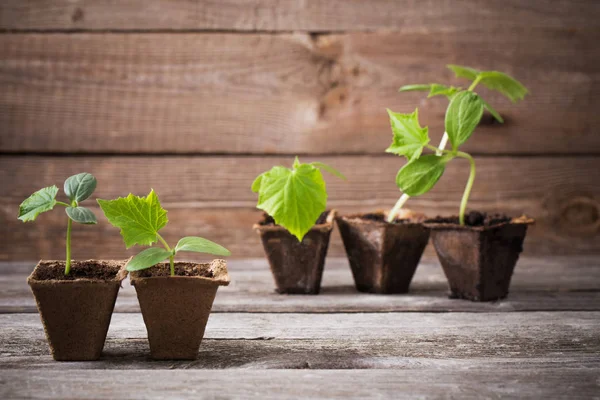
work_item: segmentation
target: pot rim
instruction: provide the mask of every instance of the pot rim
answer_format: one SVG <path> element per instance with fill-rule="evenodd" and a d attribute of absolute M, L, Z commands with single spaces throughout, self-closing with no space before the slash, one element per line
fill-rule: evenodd
<path fill-rule="evenodd" d="M 336 217 L 336 220 L 342 220 L 349 223 L 358 223 L 366 225 L 391 226 L 407 226 L 424 225 L 424 221 L 426 220 L 426 216 L 422 215 L 421 217 L 405 218 L 400 218 L 399 221 L 407 221 L 400 224 L 387 222 L 386 218 L 388 214 L 388 211 L 381 210 L 377 210 L 373 212 L 366 212 L 354 213 L 346 215 L 340 215 Z M 382 215 L 383 219 L 382 221 L 378 221 L 369 219 L 363 219 L 362 217 L 367 214 L 373 214 Z M 412 213 L 414 213 L 410 210 L 404 210 Z M 418 215 L 418 212 L 413 214 Z"/>
<path fill-rule="evenodd" d="M 309 231 L 319 231 L 324 232 L 331 231 L 333 228 L 334 219 L 335 220 L 338 212 L 334 209 L 330 209 L 328 213 L 327 217 L 324 223 L 320 224 L 315 224 Z M 263 232 L 272 231 L 287 231 L 287 229 L 279 225 L 262 225 L 259 223 L 255 223 L 252 228 L 259 234 Z"/>
<path fill-rule="evenodd" d="M 133 271 L 129 273 L 131 285 L 134 286 L 136 282 L 140 282 L 152 280 L 155 281 L 163 280 L 176 281 L 194 281 L 200 283 L 200 282 L 213 285 L 216 284 L 220 286 L 228 286 L 230 282 L 230 279 L 227 268 L 227 261 L 223 259 L 215 259 L 207 263 L 191 262 L 198 265 L 208 265 L 213 274 L 213 278 L 198 276 L 158 276 L 142 277 L 138 276 L 139 271 Z M 182 263 L 189 264 L 190 262 L 182 261 L 178 261 L 174 264 L 180 264 Z"/>
<path fill-rule="evenodd" d="M 461 225 L 457 223 L 439 222 L 427 222 L 433 219 L 424 220 L 423 225 L 433 230 L 462 230 L 475 231 L 482 232 L 487 230 L 494 229 L 508 225 L 531 225 L 535 223 L 535 220 L 525 215 L 521 215 L 521 216 L 513 218 L 509 221 L 505 222 L 497 223 L 493 225 L 485 226 L 473 226 Z"/>
<path fill-rule="evenodd" d="M 97 260 L 93 259 L 87 260 L 74 260 L 72 261 L 96 263 L 103 261 L 108 261 L 120 264 L 120 268 L 112 279 L 102 279 L 78 278 L 70 280 L 54 279 L 37 279 L 33 276 L 42 263 L 66 263 L 66 261 L 60 260 L 48 260 L 40 259 L 27 279 L 27 283 L 30 285 L 34 284 L 37 285 L 54 285 L 58 284 L 62 285 L 69 284 L 71 285 L 76 284 L 104 284 L 117 283 L 121 284 L 124 279 L 126 278 L 128 273 L 125 268 L 128 260 Z"/>

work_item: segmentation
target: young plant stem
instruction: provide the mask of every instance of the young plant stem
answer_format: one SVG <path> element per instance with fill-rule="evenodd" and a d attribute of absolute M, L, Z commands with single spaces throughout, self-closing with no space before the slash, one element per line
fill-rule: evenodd
<path fill-rule="evenodd" d="M 481 76 L 478 75 L 474 81 L 472 83 L 467 90 L 472 92 L 480 81 L 481 80 Z"/>
<path fill-rule="evenodd" d="M 68 218 L 67 232 L 66 241 L 66 260 L 65 271 L 65 275 L 69 275 L 70 274 L 71 264 L 71 238 L 72 222 L 71 218 Z"/>
<path fill-rule="evenodd" d="M 410 197 L 409 195 L 403 194 L 392 209 L 388 215 L 387 220 L 389 223 L 393 222 L 397 214 Z M 448 135 L 445 131 L 444 134 L 437 149 L 436 148 L 435 153 L 438 157 L 442 155 L 449 139 Z"/>
<path fill-rule="evenodd" d="M 171 276 L 175 276 L 174 260 L 174 256 L 173 254 L 169 257 L 170 265 L 170 274 Z M 163 239 L 161 235 L 157 233 L 157 237 L 166 249 L 168 251 L 172 253 L 172 250 L 169 246 L 167 242 Z"/>
<path fill-rule="evenodd" d="M 460 152 L 460 151 L 455 154 L 459 157 L 465 158 L 469 160 L 470 166 L 470 172 L 469 176 L 461 202 L 459 216 L 459 221 L 460 225 L 465 225 L 465 213 L 468 201 L 470 194 L 474 181 L 476 172 L 474 159 L 468 153 Z"/>

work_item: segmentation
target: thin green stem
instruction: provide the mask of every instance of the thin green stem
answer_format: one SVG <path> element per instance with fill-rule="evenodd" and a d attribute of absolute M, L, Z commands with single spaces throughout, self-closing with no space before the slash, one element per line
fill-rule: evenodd
<path fill-rule="evenodd" d="M 388 215 L 387 220 L 387 222 L 392 223 L 394 220 L 399 211 L 410 197 L 409 195 L 405 194 L 403 194 L 397 202 L 393 208 Z"/>
<path fill-rule="evenodd" d="M 459 157 L 466 158 L 470 163 L 470 172 L 469 176 L 461 202 L 459 215 L 459 219 L 460 225 L 465 225 L 465 213 L 468 201 L 470 194 L 475 178 L 476 171 L 474 159 L 468 153 L 460 152 L 460 151 L 455 154 Z"/>
<path fill-rule="evenodd" d="M 72 222 L 71 218 L 68 218 L 67 232 L 66 241 L 66 258 L 65 275 L 69 275 L 70 274 L 71 264 L 71 238 Z"/>
<path fill-rule="evenodd" d="M 175 275 L 174 260 L 174 256 L 173 254 L 169 257 L 170 265 L 170 275 L 173 276 Z M 161 235 L 157 233 L 157 237 L 159 240 L 167 250 L 167 251 L 172 252 L 172 250 L 168 244 L 162 237 Z"/>
<path fill-rule="evenodd" d="M 61 205 L 67 207 L 71 207 L 71 205 L 67 203 L 59 201 L 56 201 L 57 206 L 58 205 Z"/>
<path fill-rule="evenodd" d="M 474 81 L 472 83 L 467 90 L 469 91 L 473 91 L 478 84 L 481 80 L 481 76 L 479 74 Z"/>

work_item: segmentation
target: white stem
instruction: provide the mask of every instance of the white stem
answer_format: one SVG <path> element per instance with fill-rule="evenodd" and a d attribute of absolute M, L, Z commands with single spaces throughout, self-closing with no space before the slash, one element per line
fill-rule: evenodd
<path fill-rule="evenodd" d="M 403 194 L 397 202 L 393 208 L 388 215 L 387 220 L 389 223 L 393 222 L 395 218 L 399 211 L 410 197 L 409 195 L 405 194 Z"/>
<path fill-rule="evenodd" d="M 437 156 L 441 156 L 442 154 L 442 150 L 444 150 L 448 141 L 449 138 L 447 133 L 445 131 L 444 134 L 442 138 L 438 147 L 439 149 L 436 153 Z"/>

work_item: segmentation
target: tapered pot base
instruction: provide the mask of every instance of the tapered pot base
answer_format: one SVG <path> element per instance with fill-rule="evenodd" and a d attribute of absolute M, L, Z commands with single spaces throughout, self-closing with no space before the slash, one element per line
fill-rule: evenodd
<path fill-rule="evenodd" d="M 168 264 L 163 263 L 145 270 L 131 273 L 131 284 L 135 287 L 145 325 L 146 325 L 152 359 L 183 359 L 192 360 L 197 358 L 199 349 L 217 290 L 219 286 L 230 284 L 225 260 L 214 260 L 210 263 L 205 264 L 187 263 L 176 263 L 176 276 L 170 276 L 170 268 Z"/>
<path fill-rule="evenodd" d="M 319 294 L 323 270 L 331 233 L 336 212 L 333 210 L 323 213 L 313 228 L 306 234 L 301 242 L 284 228 L 276 224 L 267 216 L 259 223 L 254 225 L 254 229 L 259 233 L 275 281 L 276 291 L 281 294 Z"/>
<path fill-rule="evenodd" d="M 101 356 L 118 292 L 122 281 L 127 276 L 124 267 L 125 262 L 88 260 L 89 261 L 72 261 L 70 275 L 64 276 L 65 261 L 40 261 L 27 280 L 34 295 L 53 358 L 58 361 L 82 361 L 97 360 Z"/>
<path fill-rule="evenodd" d="M 487 223 L 473 226 L 467 225 L 462 226 L 458 224 L 458 218 L 454 217 L 445 219 L 441 218 L 426 221 L 426 225 L 431 228 L 432 241 L 449 284 L 449 297 L 454 298 L 466 299 L 474 301 L 492 301 L 505 298 L 508 294 L 512 275 L 519 256 L 523 249 L 523 244 L 529 224 L 533 223 L 532 219 L 525 217 L 512 219 L 505 217 L 489 218 Z M 472 216 L 476 213 L 470 213 L 471 218 L 480 219 Z"/>
<path fill-rule="evenodd" d="M 357 290 L 363 292 L 389 294 L 407 293 L 413 277 L 429 238 L 429 229 L 423 226 L 419 219 L 407 219 L 397 220 L 391 223 L 387 222 L 383 212 L 342 216 L 336 219 L 349 261 Z"/>

